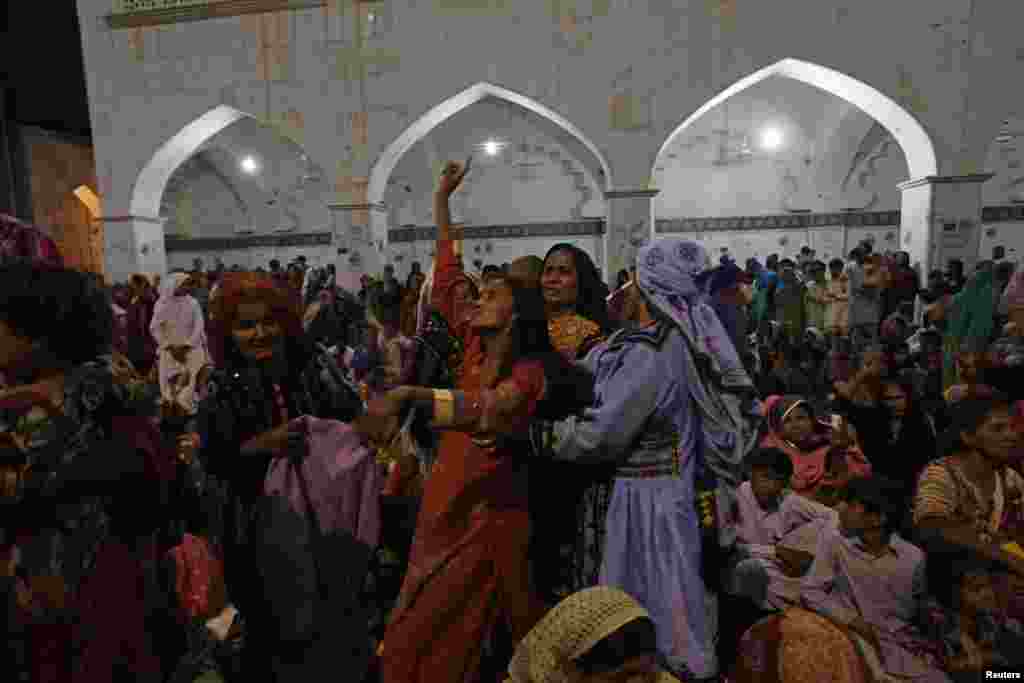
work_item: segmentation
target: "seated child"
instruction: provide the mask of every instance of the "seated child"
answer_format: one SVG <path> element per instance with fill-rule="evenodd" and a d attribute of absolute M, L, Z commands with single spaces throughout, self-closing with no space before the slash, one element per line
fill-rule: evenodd
<path fill-rule="evenodd" d="M 941 646 L 923 637 L 916 626 L 926 593 L 924 552 L 901 538 L 895 531 L 903 520 L 897 485 L 880 477 L 854 479 L 847 485 L 845 499 L 839 506 L 839 526 L 822 528 L 812 566 L 802 583 L 802 601 L 804 605 L 844 627 L 859 649 L 876 680 L 888 680 L 892 677 L 939 683 L 951 680 L 938 668 L 942 659 Z"/>
<path fill-rule="evenodd" d="M 727 572 L 725 584 L 732 594 L 748 598 L 763 609 L 782 609 L 796 600 L 799 584 L 798 579 L 809 567 L 815 545 L 804 540 L 814 538 L 817 525 L 835 521 L 835 511 L 808 498 L 792 494 L 787 488 L 793 469 L 789 456 L 779 449 L 765 448 L 754 452 L 748 459 L 751 469 L 750 480 L 742 484 L 738 491 L 738 535 L 736 552 Z"/>

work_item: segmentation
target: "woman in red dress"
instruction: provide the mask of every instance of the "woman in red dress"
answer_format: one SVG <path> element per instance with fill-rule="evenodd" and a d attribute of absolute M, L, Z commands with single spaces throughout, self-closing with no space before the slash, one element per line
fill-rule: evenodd
<path fill-rule="evenodd" d="M 529 422 L 546 410 L 544 360 L 555 355 L 548 334 L 543 302 L 537 287 L 510 276 L 494 276 L 483 285 L 479 305 L 467 328 L 460 330 L 461 306 L 440 306 L 463 334 L 466 350 L 456 391 L 404 386 L 392 390 L 369 406 L 370 415 L 396 417 L 411 407 L 431 414 L 434 427 L 443 430 L 438 460 L 426 485 L 408 570 L 381 647 L 383 682 L 388 683 L 429 683 L 474 680 L 480 666 L 482 644 L 502 620 L 516 642 L 526 635 L 546 609 L 530 588 L 528 550 L 530 538 L 527 467 Z M 448 199 L 466 172 L 457 164 L 447 165 L 435 203 L 440 233 L 437 276 L 449 269 L 442 255 L 450 255 Z M 435 278 L 436 303 L 448 303 L 452 282 L 439 283 Z"/>

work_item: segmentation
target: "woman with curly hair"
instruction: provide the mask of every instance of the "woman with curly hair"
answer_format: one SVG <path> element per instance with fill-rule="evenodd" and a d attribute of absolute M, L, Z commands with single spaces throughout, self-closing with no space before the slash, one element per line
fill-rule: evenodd
<path fill-rule="evenodd" d="M 191 466 L 192 501 L 201 503 L 192 530 L 208 539 L 223 557 L 225 581 L 233 604 L 246 621 L 245 674 L 250 681 L 265 676 L 287 677 L 289 661 L 304 645 L 293 643 L 292 651 L 282 644 L 273 609 L 277 591 L 268 592 L 263 572 L 276 555 L 268 556 L 266 534 L 273 532 L 268 522 L 253 521 L 266 502 L 265 480 L 270 462 L 285 452 L 289 439 L 297 436 L 295 419 L 305 416 L 349 423 L 361 410 L 361 401 L 329 355 L 310 348 L 303 334 L 296 299 L 268 277 L 255 274 L 225 274 L 217 296 L 213 301 L 209 343 L 215 367 L 204 368 L 200 382 L 200 402 L 195 421 L 179 442 L 179 458 Z"/>
<path fill-rule="evenodd" d="M 117 670 L 131 670 L 139 681 L 161 681 L 160 665 L 148 636 L 145 558 L 154 551 L 154 533 L 161 521 L 161 481 L 171 476 L 160 459 L 151 424 L 129 406 L 130 398 L 111 365 L 113 314 L 108 294 L 87 274 L 43 264 L 20 263 L 0 267 L 0 366 L 7 384 L 0 394 L 0 456 L 5 474 L 3 544 L 13 560 L 3 590 L 17 593 L 17 610 L 7 616 L 8 643 L 23 654 L 11 673 L 12 679 L 40 681 L 111 681 Z"/>

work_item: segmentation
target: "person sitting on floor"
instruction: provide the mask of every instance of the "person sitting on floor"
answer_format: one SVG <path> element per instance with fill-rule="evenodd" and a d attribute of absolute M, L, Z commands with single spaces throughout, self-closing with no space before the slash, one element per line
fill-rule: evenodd
<path fill-rule="evenodd" d="M 781 450 L 769 448 L 756 451 L 747 458 L 752 470 L 750 480 L 742 484 L 738 491 L 738 539 L 736 552 L 727 570 L 725 585 L 733 595 L 747 598 L 762 609 L 782 609 L 798 600 L 800 578 L 807 570 L 813 557 L 814 546 L 807 547 L 805 526 L 809 526 L 818 532 L 822 522 L 836 522 L 836 514 L 831 508 L 802 496 L 794 495 L 788 489 L 789 479 L 792 475 L 792 465 L 787 454 Z"/>
<path fill-rule="evenodd" d="M 824 527 L 820 536 L 813 564 L 802 584 L 802 599 L 805 606 L 844 626 L 876 680 L 889 680 L 890 676 L 924 682 L 949 682 L 949 678 L 940 670 L 941 648 L 922 636 L 915 625 L 926 595 L 925 555 L 921 549 L 902 539 L 896 532 L 902 520 L 898 484 L 877 476 L 853 480 L 848 486 L 844 502 L 839 505 L 840 524 L 835 528 Z"/>
<path fill-rule="evenodd" d="M 643 681 L 647 683 L 679 683 L 677 678 L 657 665 L 655 624 L 645 609 L 632 597 L 619 589 L 607 586 L 598 586 L 577 592 L 566 598 L 546 614 L 519 645 L 510 664 L 505 683 L 602 683 L 608 681 Z"/>

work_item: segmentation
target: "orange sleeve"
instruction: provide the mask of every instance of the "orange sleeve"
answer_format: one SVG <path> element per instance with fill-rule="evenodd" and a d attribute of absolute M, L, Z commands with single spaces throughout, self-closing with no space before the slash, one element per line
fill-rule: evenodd
<path fill-rule="evenodd" d="M 447 320 L 450 327 L 454 329 L 458 321 L 454 320 L 453 304 L 450 295 L 450 290 L 454 282 L 463 275 L 463 268 L 454 250 L 454 241 L 438 239 L 436 243 L 436 251 L 434 267 L 434 277 L 431 296 L 431 305 Z"/>
<path fill-rule="evenodd" d="M 484 431 L 492 431 L 507 434 L 517 433 L 526 428 L 545 392 L 545 376 L 542 364 L 532 361 L 516 363 L 509 378 L 500 383 L 493 391 L 493 396 L 481 395 L 482 412 L 481 427 Z"/>
<path fill-rule="evenodd" d="M 444 429 L 452 429 L 473 434 L 478 446 L 493 446 L 496 435 L 521 433 L 528 425 L 545 393 L 545 376 L 543 367 L 539 362 L 518 362 L 513 368 L 511 376 L 502 381 L 493 389 L 475 389 L 458 391 L 438 390 L 433 391 L 434 409 L 434 427 Z"/>

